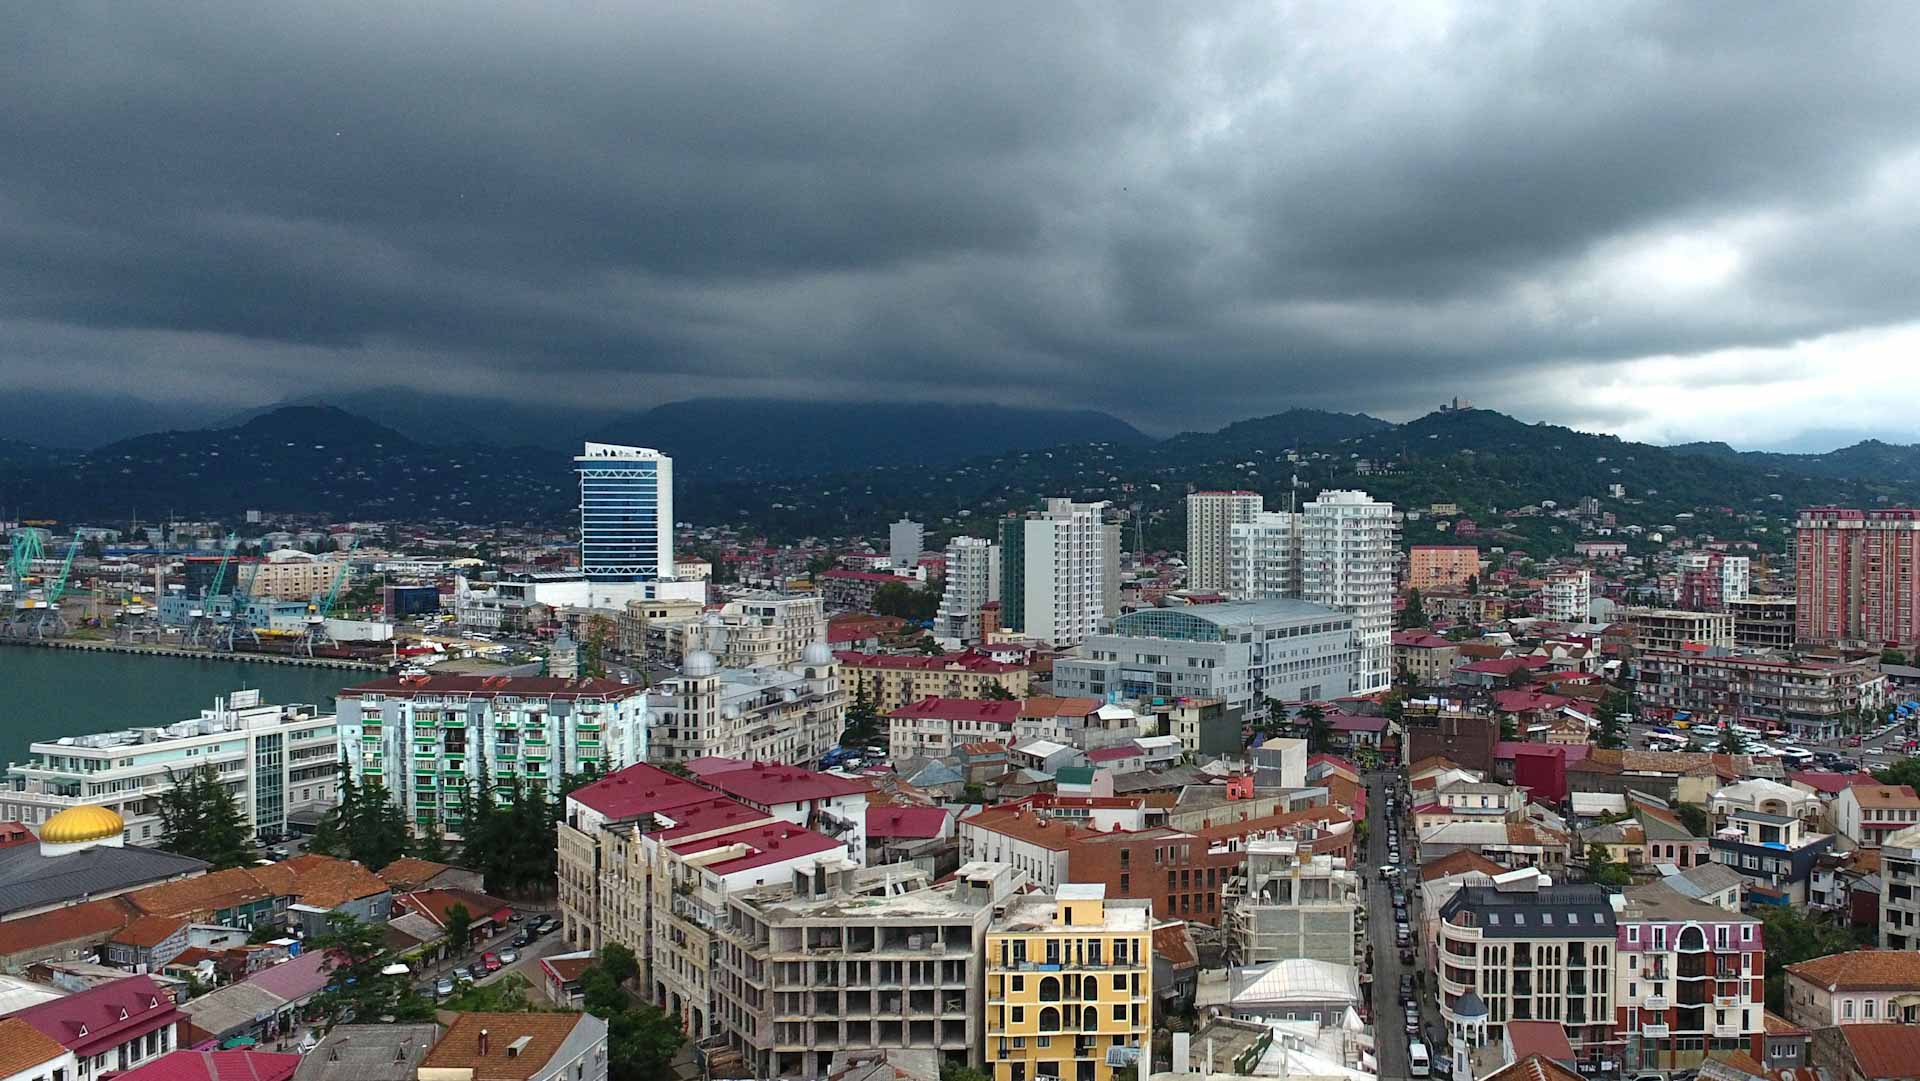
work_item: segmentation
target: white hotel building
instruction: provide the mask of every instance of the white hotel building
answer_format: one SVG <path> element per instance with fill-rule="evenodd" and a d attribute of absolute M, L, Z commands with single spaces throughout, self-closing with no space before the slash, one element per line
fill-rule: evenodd
<path fill-rule="evenodd" d="M 115 811 L 125 821 L 127 843 L 152 846 L 161 840 L 160 797 L 175 788 L 175 778 L 205 765 L 214 768 L 233 794 L 243 815 L 260 837 L 284 835 L 289 809 L 335 800 L 340 747 L 336 717 L 310 704 L 261 705 L 258 691 L 241 691 L 221 699 L 195 719 L 157 727 L 142 727 L 30 743 L 28 761 L 8 765 L 6 786 L 0 789 L 0 817 L 36 827 L 60 811 L 77 806 L 100 806 Z"/>

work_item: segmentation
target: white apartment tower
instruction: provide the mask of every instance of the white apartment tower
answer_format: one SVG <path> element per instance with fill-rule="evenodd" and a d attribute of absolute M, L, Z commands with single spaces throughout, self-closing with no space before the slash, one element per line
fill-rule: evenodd
<path fill-rule="evenodd" d="M 1194 590 L 1225 591 L 1229 589 L 1230 538 L 1232 527 L 1252 522 L 1263 509 L 1263 499 L 1259 494 L 1249 491 L 1200 491 L 1187 495 L 1187 587 Z"/>
<path fill-rule="evenodd" d="M 933 630 L 935 638 L 952 640 L 964 645 L 978 643 L 982 638 L 980 614 L 983 606 L 998 595 L 1000 577 L 999 548 L 985 538 L 954 537 L 947 546 L 945 587 Z"/>
<path fill-rule="evenodd" d="M 1394 509 L 1391 503 L 1375 500 L 1362 491 L 1331 490 L 1304 504 L 1301 523 L 1301 599 L 1353 613 L 1361 651 L 1357 677 L 1360 694 L 1391 686 L 1390 641 L 1393 621 Z"/>
<path fill-rule="evenodd" d="M 1546 578 L 1541 593 L 1542 617 L 1551 621 L 1577 623 L 1590 620 L 1591 598 L 1591 572 L 1584 568 L 1555 571 Z"/>
<path fill-rule="evenodd" d="M 913 569 L 917 563 L 924 547 L 924 526 L 920 523 L 905 518 L 889 525 L 889 557 L 891 565 L 896 571 Z"/>
<path fill-rule="evenodd" d="M 1250 522 L 1232 525 L 1228 545 L 1228 576 L 1226 591 L 1234 600 L 1264 600 L 1297 598 L 1301 597 L 1301 516 L 1297 513 L 1263 511 L 1255 514 Z"/>
<path fill-rule="evenodd" d="M 1103 523 L 1104 503 L 1077 503 L 1067 498 L 1049 498 L 1045 510 L 1000 522 L 1002 628 L 1063 648 L 1073 646 L 1099 630 L 1102 622 L 1118 611 L 1120 527 Z"/>

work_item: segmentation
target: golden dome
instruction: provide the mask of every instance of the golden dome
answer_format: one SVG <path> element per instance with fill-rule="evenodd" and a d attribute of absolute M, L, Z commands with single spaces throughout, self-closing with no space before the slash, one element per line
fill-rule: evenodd
<path fill-rule="evenodd" d="M 98 806 L 77 806 L 57 813 L 42 825 L 39 834 L 41 842 L 53 844 L 71 844 L 103 840 L 121 835 L 125 828 L 124 820 L 119 814 L 107 808 Z"/>

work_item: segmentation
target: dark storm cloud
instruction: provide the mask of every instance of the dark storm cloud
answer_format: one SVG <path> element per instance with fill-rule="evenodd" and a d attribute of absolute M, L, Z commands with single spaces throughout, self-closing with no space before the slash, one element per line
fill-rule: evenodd
<path fill-rule="evenodd" d="M 742 394 L 927 396 L 1090 404 L 1159 428 L 1217 422 L 1289 403 L 1404 414 L 1455 392 L 1526 403 L 1545 415 L 1612 420 L 1557 404 L 1541 381 L 1646 356 L 1768 346 L 1913 320 L 1918 77 L 1906 55 L 1920 23 L 1911 5 L 1107 5 L 341 5 L 21 5 L 0 48 L 0 380 L 265 398 L 360 382 L 460 380 L 465 388 L 566 399 Z"/>

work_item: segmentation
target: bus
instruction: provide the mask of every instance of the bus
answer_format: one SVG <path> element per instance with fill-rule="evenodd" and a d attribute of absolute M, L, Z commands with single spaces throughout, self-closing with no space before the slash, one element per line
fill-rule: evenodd
<path fill-rule="evenodd" d="M 1408 1051 L 1409 1055 L 1409 1072 L 1412 1077 L 1430 1077 L 1431 1064 L 1426 1046 L 1420 1040 L 1414 1040 L 1409 1043 Z"/>
<path fill-rule="evenodd" d="M 1691 742 L 1687 737 L 1674 734 L 1664 734 L 1657 732 L 1652 732 L 1647 735 L 1649 749 L 1666 749 L 1678 751 L 1686 750 L 1691 746 Z"/>
<path fill-rule="evenodd" d="M 1801 767 L 1811 762 L 1814 756 L 1812 752 L 1804 748 L 1791 745 L 1783 745 L 1778 748 L 1778 756 L 1797 767 Z"/>

